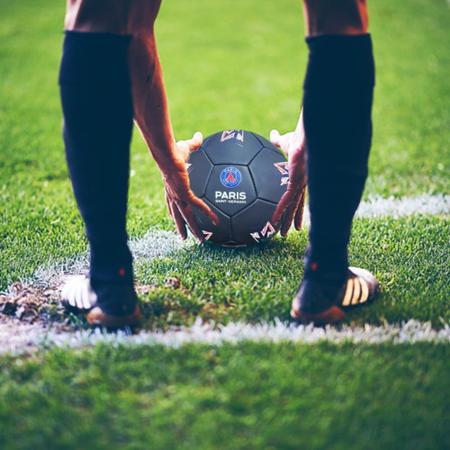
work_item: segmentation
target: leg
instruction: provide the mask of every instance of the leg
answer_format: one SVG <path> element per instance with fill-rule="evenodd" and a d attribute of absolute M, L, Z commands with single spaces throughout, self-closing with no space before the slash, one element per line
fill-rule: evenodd
<path fill-rule="evenodd" d="M 305 270 L 305 279 L 300 290 L 299 301 L 293 311 L 295 316 L 298 307 L 305 314 L 316 314 L 333 306 L 342 295 L 342 291 L 348 276 L 347 248 L 350 237 L 352 220 L 361 198 L 367 174 L 368 159 L 371 142 L 371 112 L 374 82 L 374 65 L 370 35 L 367 34 L 367 12 L 365 0 L 305 0 L 308 33 L 307 42 L 310 50 L 308 66 L 304 87 L 304 123 L 308 156 L 307 168 L 311 218 L 310 241 Z"/>
<path fill-rule="evenodd" d="M 60 75 L 61 96 L 64 118 L 64 136 L 67 158 L 75 196 L 86 227 L 91 252 L 90 284 L 101 310 L 91 315 L 91 319 L 111 323 L 115 320 L 105 319 L 104 314 L 111 316 L 133 316 L 136 309 L 136 297 L 133 286 L 132 258 L 127 244 L 126 219 L 129 167 L 129 150 L 132 130 L 133 110 L 128 58 L 131 36 L 125 33 L 129 31 L 129 18 L 133 16 L 125 1 L 108 2 L 110 10 L 100 0 L 69 1 L 68 16 L 69 28 L 66 32 Z M 98 14 L 102 4 L 104 14 Z"/>
<path fill-rule="evenodd" d="M 66 147 L 66 154 L 75 196 L 84 221 L 91 250 L 91 276 L 93 285 L 104 282 L 132 282 L 131 263 L 131 256 L 127 246 L 126 223 L 129 159 L 129 150 L 132 127 L 132 105 L 126 64 L 128 41 L 119 36 L 71 32 L 66 34 L 60 79 L 61 95 L 64 117 L 64 139 Z"/>

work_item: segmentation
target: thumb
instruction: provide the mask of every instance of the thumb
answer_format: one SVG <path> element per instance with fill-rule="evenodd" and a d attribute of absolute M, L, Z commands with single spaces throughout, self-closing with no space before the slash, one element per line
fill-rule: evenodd
<path fill-rule="evenodd" d="M 198 132 L 195 132 L 192 138 L 184 142 L 186 142 L 188 146 L 190 152 L 197 150 L 202 144 L 203 142 L 203 136 L 201 132 L 197 131 Z"/>
<path fill-rule="evenodd" d="M 280 139 L 281 137 L 279 131 L 275 129 L 272 129 L 270 133 L 270 140 L 272 144 L 279 148 L 280 148 Z"/>
<path fill-rule="evenodd" d="M 179 154 L 183 159 L 184 161 L 188 161 L 191 152 L 195 151 L 202 145 L 203 141 L 203 136 L 201 132 L 197 131 L 191 139 L 177 141 L 176 146 Z"/>

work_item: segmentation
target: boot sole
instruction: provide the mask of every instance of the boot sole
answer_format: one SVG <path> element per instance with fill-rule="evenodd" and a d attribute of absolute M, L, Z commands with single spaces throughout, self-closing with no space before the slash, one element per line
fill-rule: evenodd
<path fill-rule="evenodd" d="M 115 316 L 105 313 L 98 305 L 92 309 L 87 313 L 86 318 L 87 322 L 91 325 L 103 326 L 109 328 L 120 328 L 128 326 L 134 326 L 138 325 L 142 317 L 140 308 L 137 304 L 132 314 L 125 316 Z"/>
<path fill-rule="evenodd" d="M 298 322 L 304 322 L 313 323 L 316 325 L 323 325 L 339 323 L 345 318 L 346 314 L 342 309 L 337 306 L 333 306 L 319 313 L 314 314 L 302 312 L 303 311 L 299 310 L 293 305 L 292 309 L 290 314 L 293 319 Z"/>

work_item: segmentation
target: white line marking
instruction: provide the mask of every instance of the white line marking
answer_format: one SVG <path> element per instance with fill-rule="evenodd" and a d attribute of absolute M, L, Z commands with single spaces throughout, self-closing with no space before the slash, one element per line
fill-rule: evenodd
<path fill-rule="evenodd" d="M 388 198 L 372 197 L 366 202 L 362 202 L 359 207 L 356 214 L 357 217 L 369 218 L 384 217 L 388 216 L 396 218 L 418 214 L 441 215 L 450 214 L 450 195 L 421 195 L 421 196 L 397 199 L 392 197 Z"/>
<path fill-rule="evenodd" d="M 156 230 L 151 230 L 142 237 L 137 239 L 131 239 L 130 245 L 135 261 L 146 260 L 146 261 L 167 256 L 187 246 L 193 244 L 191 240 L 186 243 L 182 241 L 176 233 L 170 231 Z M 30 279 L 20 282 L 25 286 L 32 285 L 38 287 L 59 286 L 66 275 L 87 274 L 89 265 L 87 254 L 82 254 L 61 263 L 49 264 L 38 269 Z M 11 286 L 7 292 L 12 292 Z"/>
<path fill-rule="evenodd" d="M 20 354 L 57 347 L 64 348 L 82 348 L 104 343 L 116 346 L 153 346 L 160 345 L 171 348 L 192 344 L 201 344 L 218 346 L 224 344 L 235 344 L 246 341 L 272 343 L 291 342 L 301 344 L 315 344 L 319 342 L 327 342 L 337 344 L 347 342 L 376 345 L 386 343 L 399 344 L 425 342 L 450 344 L 450 326 L 446 325 L 440 329 L 433 329 L 431 323 L 412 320 L 399 324 L 376 326 L 366 325 L 362 327 L 345 325 L 340 328 L 331 327 L 319 328 L 308 325 L 297 326 L 276 321 L 272 324 L 263 324 L 255 325 L 243 323 L 232 323 L 221 326 L 203 323 L 199 319 L 193 326 L 174 329 L 164 332 L 142 332 L 136 335 L 127 335 L 122 332 L 111 334 L 103 333 L 99 330 L 70 332 L 62 332 L 46 329 L 39 325 L 32 325 L 4 323 L 0 324 L 0 353 Z"/>
<path fill-rule="evenodd" d="M 422 195 L 414 197 L 397 198 L 391 197 L 387 198 L 377 197 L 371 197 L 366 201 L 361 203 L 356 213 L 356 217 L 363 218 L 373 218 L 390 217 L 397 218 L 416 215 L 446 215 L 450 214 L 450 195 L 439 194 L 435 195 Z M 309 210 L 305 207 L 305 213 L 304 224 L 309 225 Z"/>

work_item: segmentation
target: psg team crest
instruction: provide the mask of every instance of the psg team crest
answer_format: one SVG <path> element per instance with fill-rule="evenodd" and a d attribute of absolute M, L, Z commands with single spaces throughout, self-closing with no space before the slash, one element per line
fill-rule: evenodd
<path fill-rule="evenodd" d="M 220 180 L 223 186 L 227 187 L 228 188 L 233 188 L 237 187 L 241 184 L 242 176 L 240 171 L 235 167 L 228 167 L 224 169 L 223 169 L 220 174 Z"/>

